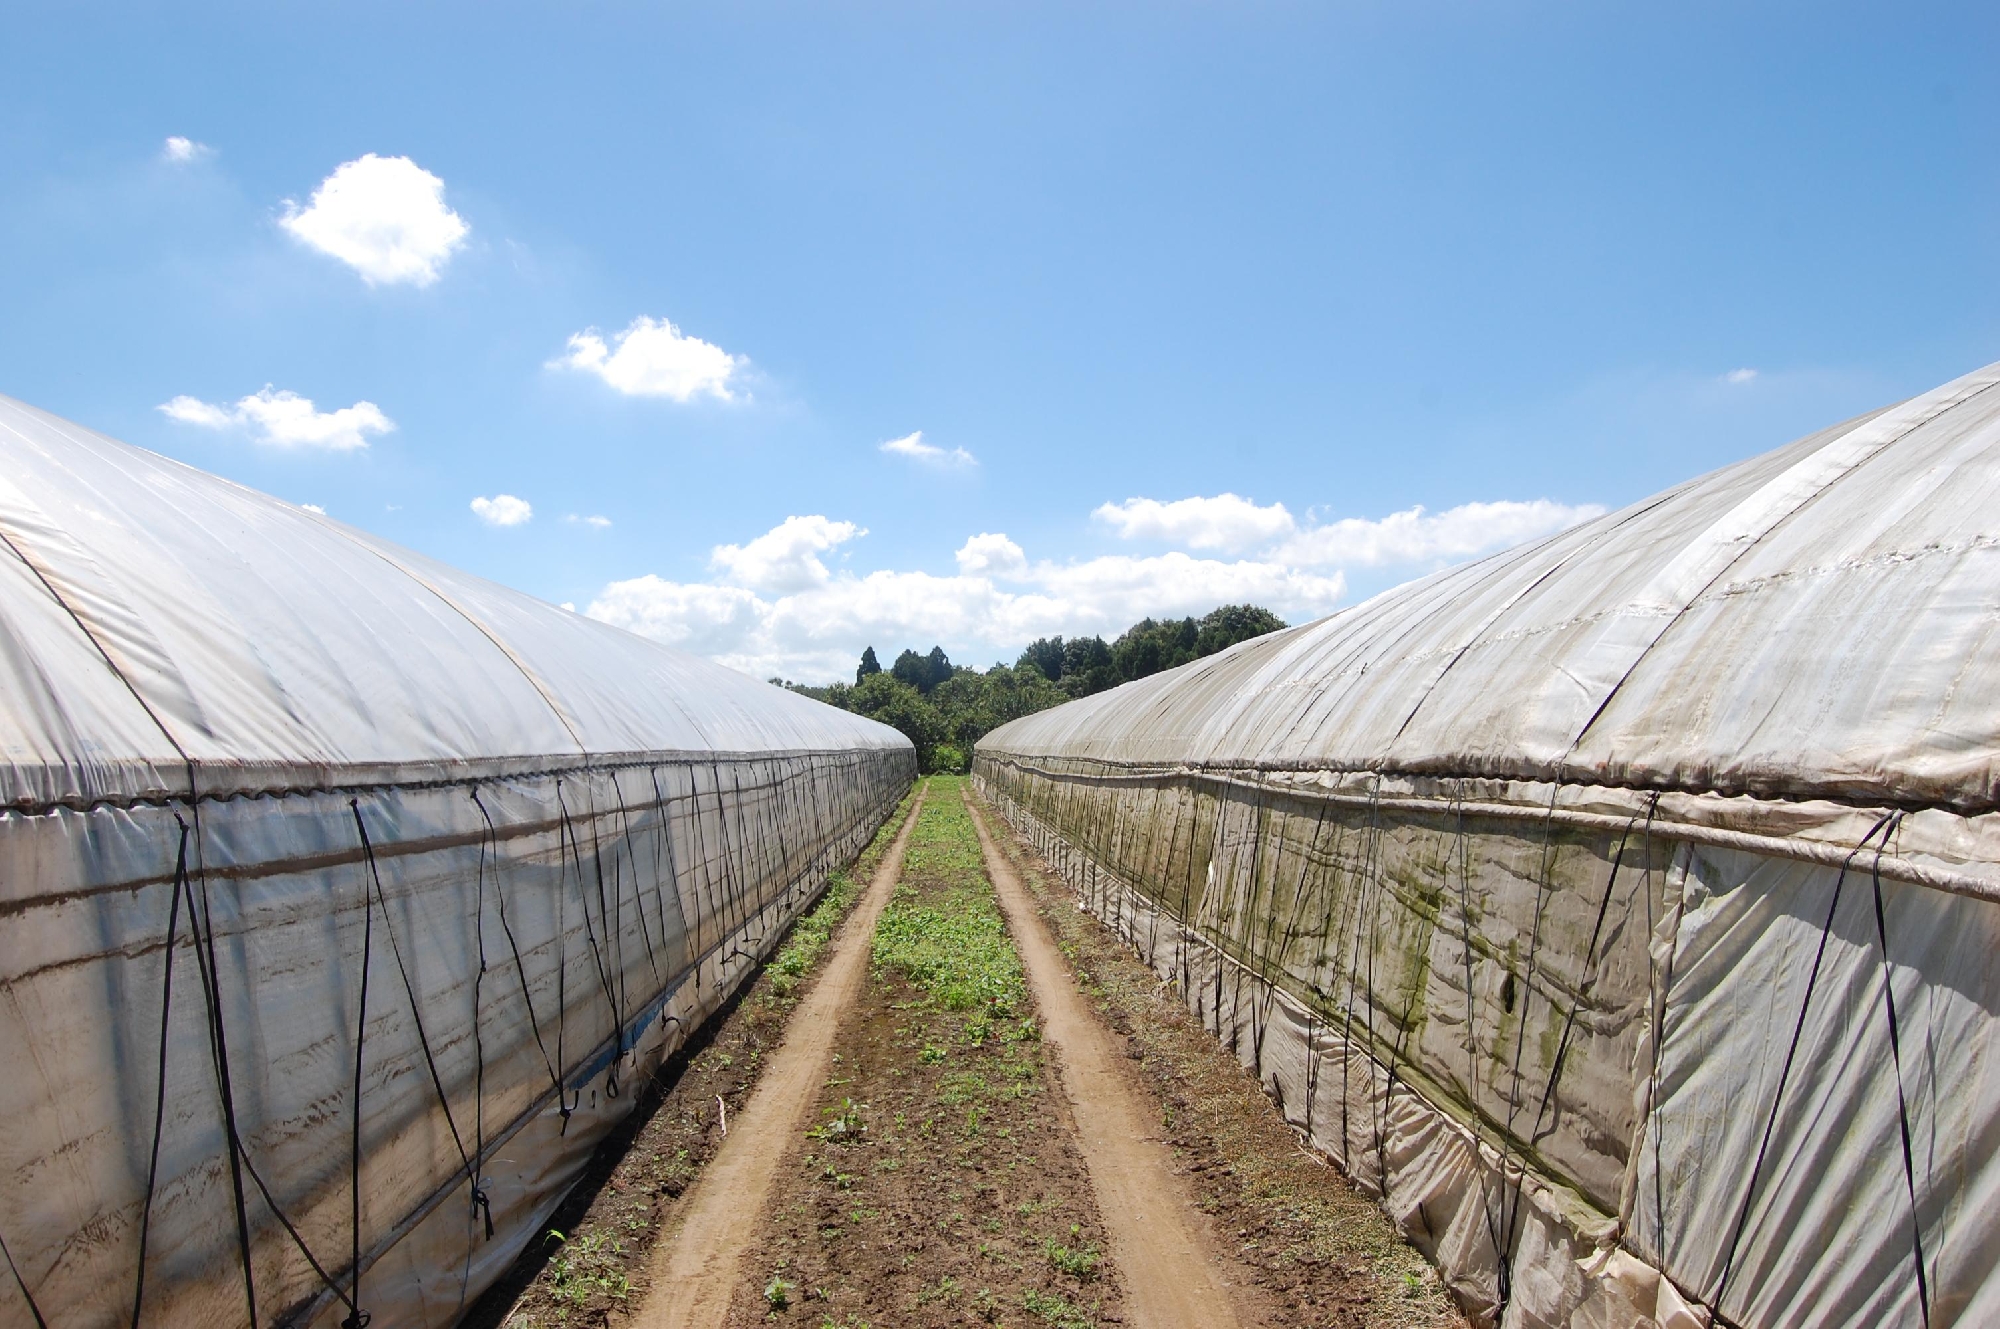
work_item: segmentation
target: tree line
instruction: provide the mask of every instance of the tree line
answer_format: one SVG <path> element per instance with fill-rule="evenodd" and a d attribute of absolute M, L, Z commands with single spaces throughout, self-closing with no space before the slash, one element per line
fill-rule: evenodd
<path fill-rule="evenodd" d="M 884 670 L 872 644 L 862 654 L 854 681 L 815 687 L 773 677 L 771 683 L 895 727 L 912 741 L 925 771 L 962 771 L 968 768 L 973 747 L 980 737 L 1008 721 L 1211 655 L 1229 646 L 1288 626 L 1271 611 L 1251 605 L 1226 605 L 1198 619 L 1143 619 L 1108 644 L 1101 636 L 1038 638 L 1023 651 L 1013 666 L 997 664 L 985 671 L 954 665 L 940 646 L 922 654 L 907 648 Z"/>

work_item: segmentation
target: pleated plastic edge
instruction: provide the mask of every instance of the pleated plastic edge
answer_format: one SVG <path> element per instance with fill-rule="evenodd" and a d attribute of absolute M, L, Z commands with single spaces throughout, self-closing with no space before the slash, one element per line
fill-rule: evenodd
<path fill-rule="evenodd" d="M 1679 1287 L 1666 1273 L 1618 1244 L 1622 1225 L 1571 1188 L 1528 1170 L 1465 1120 L 1440 1109 L 1412 1085 L 1406 1072 L 1394 1074 L 1365 1048 L 1342 1039 L 1322 1023 L 1317 1036 L 1339 1053 L 1305 1049 L 1300 1055 L 1326 1061 L 1338 1056 L 1367 1071 L 1370 1095 L 1397 1098 L 1396 1107 L 1452 1141 L 1467 1179 L 1475 1181 L 1482 1200 L 1522 1201 L 1526 1218 L 1509 1264 L 1516 1268 L 1562 1254 L 1585 1290 L 1570 1308 L 1521 1304 L 1522 1280 L 1511 1279 L 1517 1293 L 1508 1308 L 1542 1317 L 1536 1322 L 1561 1322 L 1593 1297 L 1618 1308 L 1602 1321 L 1652 1329 L 1711 1329 L 1714 1313 Z M 1281 987 L 1267 982 L 1191 929 L 1178 928 L 1108 869 L 980 776 L 974 779 L 982 795 L 1030 840 L 1061 848 L 1049 861 L 1081 903 L 1144 957 L 1141 936 L 1150 922 L 1199 952 L 1204 967 L 1219 966 L 1248 1001 L 1232 1000 L 1230 1005 L 1264 1011 L 1255 1062 L 1245 1067 L 1261 1079 L 1276 1038 L 1288 1037 L 1286 1022 L 1271 1017 L 1275 1007 L 1293 1024 L 1309 1024 L 1311 1014 Z M 1280 1102 L 1288 1123 L 1315 1152 L 1334 1160 L 1438 1269 L 1461 1309 L 1482 1329 L 1492 1329 L 1498 1308 L 1487 1284 L 1498 1271 L 1495 1260 L 1453 1259 L 1427 1218 L 1426 1195 L 1398 1194 L 1397 1183 L 1422 1183 L 1416 1168 L 1392 1169 L 1387 1186 L 1357 1170 L 1309 1122 L 1295 1121 Z M 1182 995 L 1198 1018 L 1222 1020 L 1221 997 L 1211 1007 L 1202 1005 L 1209 983 L 1187 983 Z M 1172 963 L 1156 963 L 1151 967 L 1167 981 L 1183 977 Z"/>

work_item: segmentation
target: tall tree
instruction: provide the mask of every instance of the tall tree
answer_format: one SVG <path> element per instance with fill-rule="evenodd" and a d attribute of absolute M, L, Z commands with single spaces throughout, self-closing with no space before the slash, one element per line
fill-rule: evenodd
<path fill-rule="evenodd" d="M 1286 622 L 1267 609 L 1251 605 L 1223 605 L 1201 619 L 1196 644 L 1197 656 L 1205 657 L 1245 640 L 1287 627 Z"/>
<path fill-rule="evenodd" d="M 1062 677 L 1064 666 L 1064 640 L 1060 635 L 1052 638 L 1039 638 L 1024 649 L 1015 666 L 1017 670 L 1026 665 L 1032 665 L 1049 681 L 1058 681 Z"/>
<path fill-rule="evenodd" d="M 873 647 L 870 645 L 865 648 L 860 660 L 856 675 L 857 686 L 871 675 L 880 674 L 882 670 Z"/>

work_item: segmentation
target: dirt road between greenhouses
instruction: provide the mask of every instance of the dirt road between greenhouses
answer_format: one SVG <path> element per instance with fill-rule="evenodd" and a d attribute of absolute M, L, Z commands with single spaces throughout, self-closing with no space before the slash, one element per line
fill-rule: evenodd
<path fill-rule="evenodd" d="M 972 812 L 985 865 L 1042 1015 L 1044 1040 L 1060 1048 L 1063 1088 L 1070 1101 L 1109 1238 L 1111 1257 L 1123 1272 L 1131 1319 L 1147 1329 L 1233 1329 L 1241 1324 L 1236 1307 L 1247 1299 L 1260 1299 L 1231 1264 L 1213 1256 L 1201 1233 L 1198 1212 L 1184 1192 L 1170 1148 L 1158 1138 L 1158 1110 L 1143 1100 L 1122 1069 L 1123 1047 L 1113 1047 L 1112 1035 L 1085 1004 L 1012 865 L 1002 856 L 976 803 Z"/>
<path fill-rule="evenodd" d="M 788 1145 L 802 1133 L 830 1065 L 836 1028 L 866 981 L 871 940 L 877 920 L 901 874 L 907 842 L 922 810 L 921 794 L 848 921 L 820 978 L 790 1018 L 782 1043 L 768 1058 L 761 1080 L 688 1198 L 682 1223 L 653 1253 L 651 1296 L 631 1323 L 644 1329 L 710 1329 L 724 1320 L 738 1281 L 743 1252 L 762 1230 L 772 1179 Z"/>

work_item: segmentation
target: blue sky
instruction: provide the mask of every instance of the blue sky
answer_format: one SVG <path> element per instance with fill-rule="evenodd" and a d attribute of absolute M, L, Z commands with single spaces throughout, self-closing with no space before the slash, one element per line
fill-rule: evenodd
<path fill-rule="evenodd" d="M 2000 358 L 2000 10 L 1974 5 L 759 5 L 14 7 L 0 118 L 0 390 L 498 579 L 753 670 L 818 681 L 843 673 L 860 647 L 944 646 L 963 663 L 1010 659 L 1026 639 L 1254 598 L 1301 620 L 1451 561 L 1560 526 Z"/>

